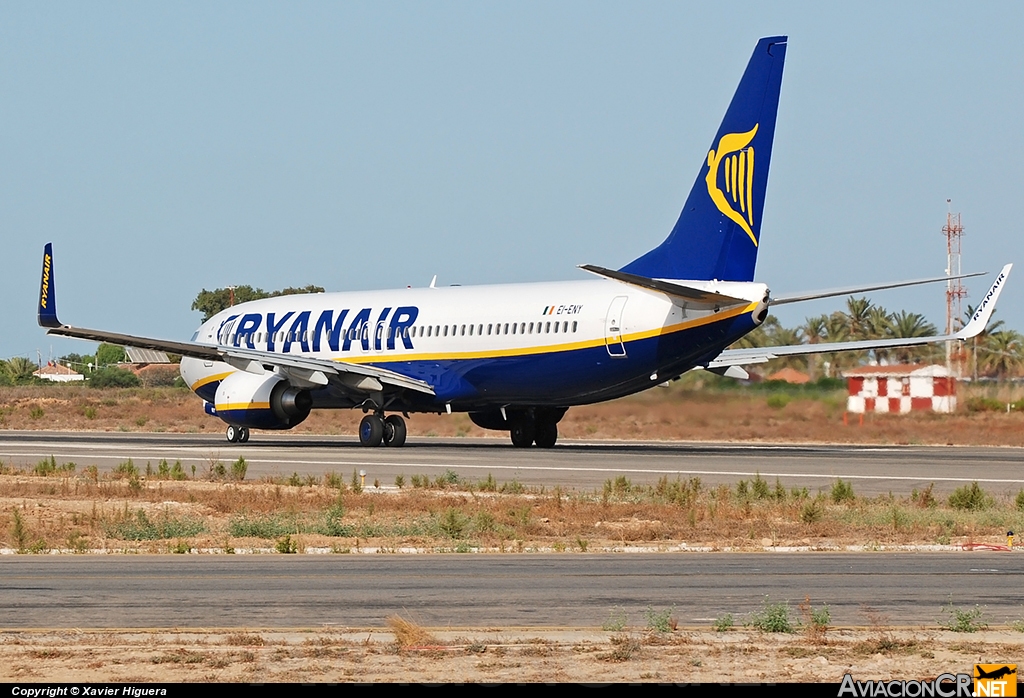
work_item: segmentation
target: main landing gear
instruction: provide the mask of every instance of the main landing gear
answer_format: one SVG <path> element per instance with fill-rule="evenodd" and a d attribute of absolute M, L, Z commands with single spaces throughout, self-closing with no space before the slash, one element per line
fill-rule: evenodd
<path fill-rule="evenodd" d="M 549 419 L 533 418 L 525 416 L 510 420 L 510 434 L 513 445 L 518 448 L 528 448 L 535 444 L 541 448 L 552 448 L 557 440 L 557 422 Z"/>
<path fill-rule="evenodd" d="M 249 428 L 230 425 L 227 427 L 226 434 L 227 440 L 232 443 L 244 443 L 248 441 L 250 436 Z"/>
<path fill-rule="evenodd" d="M 402 447 L 406 443 L 407 429 L 406 424 L 403 418 L 395 413 L 384 418 L 378 414 L 367 414 L 361 421 L 359 427 L 359 436 L 360 444 L 364 446 L 377 446 L 381 445 L 397 447 Z"/>

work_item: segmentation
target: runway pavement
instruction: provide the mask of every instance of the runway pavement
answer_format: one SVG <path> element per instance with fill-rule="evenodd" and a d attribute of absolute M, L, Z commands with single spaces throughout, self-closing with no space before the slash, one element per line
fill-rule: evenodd
<path fill-rule="evenodd" d="M 545 554 L 384 556 L 378 555 L 271 556 L 4 556 L 0 562 L 0 630 L 38 628 L 267 628 L 382 627 L 388 615 L 397 613 L 423 625 L 484 628 L 539 627 L 596 627 L 623 613 L 632 626 L 645 627 L 647 609 L 659 612 L 673 607 L 680 625 L 708 627 L 716 617 L 731 612 L 740 623 L 745 615 L 760 608 L 766 595 L 774 602 L 789 602 L 794 615 L 806 595 L 815 607 L 828 604 L 834 624 L 865 626 L 874 624 L 933 625 L 951 619 L 942 607 L 950 602 L 964 610 L 981 604 L 987 623 L 1004 624 L 1024 618 L 1023 555 L 1014 553 L 864 554 L 785 554 L 676 553 L 672 554 L 564 555 Z"/>
<path fill-rule="evenodd" d="M 432 478 L 450 469 L 467 479 L 485 479 L 489 472 L 500 482 L 516 479 L 523 484 L 587 489 L 600 488 L 606 479 L 624 475 L 636 483 L 652 483 L 662 476 L 698 477 L 707 484 L 732 483 L 758 475 L 773 481 L 777 476 L 786 487 L 808 487 L 812 492 L 830 487 L 837 477 L 852 481 L 858 494 L 907 493 L 934 483 L 937 494 L 976 480 L 992 493 L 1015 493 L 1024 486 L 1024 448 L 887 446 L 789 445 L 720 443 L 562 441 L 553 449 L 514 449 L 507 439 L 414 438 L 402 449 L 360 447 L 354 437 L 340 437 L 258 433 L 246 444 L 230 444 L 218 435 L 0 431 L 0 461 L 25 468 L 53 455 L 59 463 L 73 461 L 81 468 L 92 463 L 107 471 L 130 457 L 142 471 L 148 461 L 155 468 L 160 459 L 181 460 L 189 473 L 192 465 L 202 474 L 216 461 L 228 463 L 244 455 L 250 479 L 296 474 L 320 476 L 332 470 L 347 476 L 354 470 L 367 470 L 367 482 L 393 483 L 396 475 L 428 474 Z"/>

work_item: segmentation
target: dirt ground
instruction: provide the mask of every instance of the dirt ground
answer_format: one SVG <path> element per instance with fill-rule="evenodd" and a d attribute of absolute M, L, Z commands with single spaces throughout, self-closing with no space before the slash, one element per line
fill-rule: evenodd
<path fill-rule="evenodd" d="M 831 629 L 822 636 L 749 631 L 714 632 L 707 629 L 679 629 L 666 633 L 626 629 L 615 633 L 597 629 L 551 630 L 489 628 L 457 630 L 427 629 L 426 643 L 402 644 L 388 628 L 332 630 L 171 632 L 91 631 L 6 632 L 0 635 L 0 681 L 9 682 L 518 682 L 840 682 L 847 672 L 856 680 L 933 679 L 941 673 L 972 673 L 974 663 L 1014 663 L 1024 648 L 1024 634 L 1007 629 L 992 629 L 968 634 L 939 630 L 896 630 L 877 627 Z"/>
<path fill-rule="evenodd" d="M 830 628 L 825 634 L 765 633 L 744 629 L 718 633 L 702 627 L 659 632 L 644 628 L 598 629 L 428 629 L 414 642 L 392 628 L 351 629 L 126 631 L 122 630 L 0 630 L 0 681 L 133 682 L 552 682 L 839 682 L 847 672 L 856 680 L 933 678 L 941 673 L 971 672 L 974 663 L 1015 662 L 1024 645 L 1024 634 L 1008 627 L 961 634 L 934 628 L 889 628 L 877 622 L 865 628 Z M 937 524 L 918 512 L 930 511 L 918 501 L 889 503 L 884 524 L 873 523 L 871 503 L 824 505 L 820 515 L 806 517 L 807 501 L 747 503 L 716 510 L 721 518 L 740 517 L 746 524 L 741 538 L 716 538 L 711 529 L 700 529 L 709 506 L 697 497 L 676 525 L 650 500 L 606 502 L 604 514 L 584 515 L 584 505 L 564 499 L 572 518 L 562 514 L 562 494 L 520 493 L 533 502 L 490 511 L 475 495 L 442 490 L 417 491 L 412 500 L 456 509 L 472 498 L 465 525 L 489 522 L 494 547 L 533 545 L 535 550 L 619 550 L 638 545 L 657 550 L 688 542 L 669 527 L 679 525 L 693 544 L 735 549 L 787 545 L 799 548 L 841 547 L 845 545 L 956 545 L 972 538 L 1002 542 L 1000 523 L 989 531 L 970 518 Z M 566 438 L 1024 446 L 1024 415 L 1010 411 L 944 415 L 878 416 L 844 422 L 845 396 L 841 393 L 779 398 L 756 392 L 702 392 L 691 388 L 655 389 L 629 399 L 569 410 L 559 429 Z M 271 507 L 256 506 L 261 499 L 307 501 L 309 517 L 342 499 L 323 485 L 262 484 L 265 496 L 231 482 L 167 482 L 145 478 L 135 491 L 129 480 L 88 482 L 79 475 L 53 479 L 11 474 L 0 477 L 6 546 L 11 553 L 14 508 L 24 513 L 24 545 L 42 547 L 34 552 L 104 550 L 179 552 L 183 540 L 126 542 L 104 538 L 119 525 L 141 521 L 138 511 L 150 512 L 146 523 L 206 521 L 204 533 L 186 537 L 185 547 L 274 546 L 273 540 L 228 539 L 225 534 L 238 501 L 270 515 Z M 200 400 L 188 392 L 170 389 L 96 390 L 77 386 L 52 388 L 0 388 L 0 429 L 219 433 L 224 425 L 202 413 Z M 490 435 L 458 415 L 412 415 L 411 436 Z M 359 412 L 315 412 L 297 433 L 355 434 Z M 380 516 L 392 509 L 377 495 L 348 493 L 343 502 L 347 517 Z M 355 545 L 432 548 L 437 539 L 407 540 L 398 535 L 410 523 L 396 519 L 393 537 L 357 540 Z M 332 542 L 308 533 L 294 543 L 315 548 Z M 850 529 L 852 511 L 861 511 L 866 530 Z M 1020 396 L 989 391 L 984 396 L 1012 401 Z M 516 525 L 526 540 L 502 539 Z"/>
<path fill-rule="evenodd" d="M 845 417 L 846 396 L 842 391 L 805 395 L 779 395 L 761 391 L 701 390 L 698 382 L 681 383 L 665 388 L 656 388 L 622 400 L 571 408 L 558 426 L 562 438 L 900 444 L 935 444 L 1024 446 L 1024 415 L 1020 412 L 970 412 L 963 408 L 954 414 L 867 415 L 862 422 L 855 414 Z M 147 432 L 222 433 L 225 424 L 203 412 L 201 400 L 186 390 L 167 388 L 99 390 L 81 386 L 0 388 L 0 429 L 27 429 Z M 411 436 L 493 436 L 497 433 L 478 428 L 465 414 L 439 415 L 413 414 L 408 423 Z M 342 434 L 355 435 L 362 413 L 351 410 L 315 412 L 292 433 Z M 1022 389 L 1005 387 L 960 387 L 961 404 L 973 395 L 1008 402 L 1019 399 Z"/>

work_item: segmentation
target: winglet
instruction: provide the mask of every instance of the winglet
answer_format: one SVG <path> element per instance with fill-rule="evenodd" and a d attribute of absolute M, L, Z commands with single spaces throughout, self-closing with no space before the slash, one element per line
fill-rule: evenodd
<path fill-rule="evenodd" d="M 62 326 L 57 317 L 55 303 L 52 243 L 47 243 L 44 248 L 41 281 L 38 308 L 38 324 L 43 327 L 56 328 Z"/>
<path fill-rule="evenodd" d="M 969 323 L 955 335 L 959 339 L 968 339 L 978 335 L 985 329 L 995 309 L 996 303 L 1013 264 L 1007 264 L 1002 269 L 988 292 L 982 300 Z"/>

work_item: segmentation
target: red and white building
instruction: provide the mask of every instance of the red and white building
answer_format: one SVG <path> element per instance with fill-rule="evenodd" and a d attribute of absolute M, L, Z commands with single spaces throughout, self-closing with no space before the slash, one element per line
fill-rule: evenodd
<path fill-rule="evenodd" d="M 919 410 L 948 413 L 956 411 L 956 383 L 947 368 L 937 365 L 891 365 L 887 366 L 867 366 L 845 372 L 843 376 L 847 378 L 849 390 L 847 412 L 858 413 L 872 412 L 901 413 Z"/>

